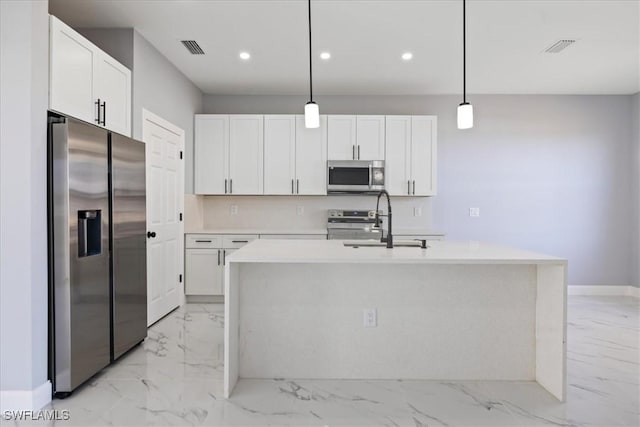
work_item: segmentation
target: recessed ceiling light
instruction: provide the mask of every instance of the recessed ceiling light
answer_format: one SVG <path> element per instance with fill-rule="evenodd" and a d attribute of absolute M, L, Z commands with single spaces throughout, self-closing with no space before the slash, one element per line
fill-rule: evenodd
<path fill-rule="evenodd" d="M 324 60 L 327 60 L 331 58 L 331 54 L 328 52 L 323 52 L 320 54 L 320 58 Z"/>
<path fill-rule="evenodd" d="M 408 61 L 412 59 L 413 58 L 413 54 L 410 52 L 406 52 L 402 54 L 402 59 L 406 61 Z"/>
<path fill-rule="evenodd" d="M 251 57 L 251 55 L 247 52 L 240 52 L 239 57 L 243 60 L 249 60 Z"/>

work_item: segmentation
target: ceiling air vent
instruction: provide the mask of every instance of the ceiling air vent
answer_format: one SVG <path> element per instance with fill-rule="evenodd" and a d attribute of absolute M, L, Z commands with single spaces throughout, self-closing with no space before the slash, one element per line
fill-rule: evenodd
<path fill-rule="evenodd" d="M 560 52 L 572 44 L 577 40 L 573 39 L 562 39 L 557 41 L 547 48 L 544 52 L 549 53 L 558 53 Z"/>
<path fill-rule="evenodd" d="M 205 53 L 195 40 L 182 40 L 181 42 L 191 54 L 196 55 L 202 55 Z"/>

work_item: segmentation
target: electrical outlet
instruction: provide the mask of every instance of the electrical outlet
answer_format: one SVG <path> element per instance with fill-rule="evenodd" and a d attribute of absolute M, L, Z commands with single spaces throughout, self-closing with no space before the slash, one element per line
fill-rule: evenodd
<path fill-rule="evenodd" d="M 304 206 L 297 206 L 296 211 L 297 215 L 299 216 L 303 216 L 304 214 Z"/>
<path fill-rule="evenodd" d="M 231 215 L 237 215 L 238 213 L 238 206 L 236 205 L 231 205 L 230 210 Z"/>
<path fill-rule="evenodd" d="M 363 326 L 366 327 L 377 327 L 377 311 L 376 307 L 371 309 L 364 309 L 363 312 Z"/>
<path fill-rule="evenodd" d="M 423 214 L 422 213 L 421 207 L 414 207 L 414 217 L 419 217 Z"/>
<path fill-rule="evenodd" d="M 480 215 L 480 208 L 478 207 L 471 207 L 473 208 L 469 208 L 469 216 L 472 217 L 479 217 Z"/>

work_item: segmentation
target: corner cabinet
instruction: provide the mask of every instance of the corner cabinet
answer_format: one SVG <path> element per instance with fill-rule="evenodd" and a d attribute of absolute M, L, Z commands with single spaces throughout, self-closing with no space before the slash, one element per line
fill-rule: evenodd
<path fill-rule="evenodd" d="M 220 195 L 228 194 L 249 195 L 263 194 L 263 160 L 264 138 L 263 115 L 195 115 L 195 194 Z"/>
<path fill-rule="evenodd" d="M 325 116 L 320 116 L 320 127 L 316 129 L 307 129 L 304 124 L 304 115 L 266 115 L 264 119 L 264 195 L 326 195 L 327 121 Z"/>
<path fill-rule="evenodd" d="M 431 196 L 436 195 L 437 159 L 437 118 L 433 116 L 386 116 L 386 126 L 385 185 L 388 192 L 395 196 Z"/>
<path fill-rule="evenodd" d="M 97 125 L 126 136 L 131 136 L 131 71 L 115 60 L 77 32 L 54 16 L 50 16 L 50 80 L 49 109 Z"/>

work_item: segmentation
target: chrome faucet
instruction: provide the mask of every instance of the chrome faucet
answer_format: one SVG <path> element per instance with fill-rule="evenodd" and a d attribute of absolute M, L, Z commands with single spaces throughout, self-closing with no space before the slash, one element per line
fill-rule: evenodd
<path fill-rule="evenodd" d="M 392 221 L 392 212 L 390 198 L 389 193 L 385 190 L 381 190 L 377 197 L 377 201 L 375 215 L 375 223 L 374 227 L 381 229 L 381 242 L 386 242 L 386 248 L 393 248 Z M 382 215 L 379 210 L 380 197 L 385 194 L 387 201 L 387 215 Z M 380 217 L 384 217 L 385 216 L 387 217 L 388 227 L 387 237 L 385 238 L 381 228 L 381 221 Z"/>

